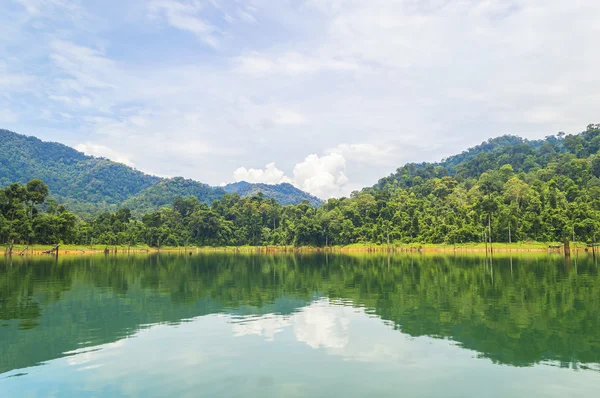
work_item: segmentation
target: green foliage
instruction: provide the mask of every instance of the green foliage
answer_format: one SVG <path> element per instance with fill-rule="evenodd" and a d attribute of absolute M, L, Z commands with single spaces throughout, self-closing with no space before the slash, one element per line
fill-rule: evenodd
<path fill-rule="evenodd" d="M 103 158 L 94 158 L 61 144 L 44 142 L 34 137 L 28 137 L 5 130 L 0 130 L 0 186 L 6 186 L 13 182 L 25 183 L 35 178 L 43 180 L 54 194 L 63 201 L 69 201 L 98 204 L 117 204 L 157 182 L 160 178 L 147 175 L 122 164 L 113 162 Z"/>
<path fill-rule="evenodd" d="M 125 201 L 122 205 L 135 210 L 136 214 L 145 214 L 158 208 L 172 204 L 175 197 L 194 197 L 205 204 L 209 204 L 216 200 L 220 199 L 225 193 L 221 188 L 213 188 L 207 185 L 191 180 L 178 177 L 170 179 L 164 179 L 160 181 L 136 195 Z"/>
<path fill-rule="evenodd" d="M 323 203 L 319 198 L 306 193 L 290 184 L 286 183 L 275 185 L 256 183 L 252 184 L 247 182 L 240 182 L 224 185 L 223 190 L 228 193 L 238 193 L 241 197 L 253 196 L 261 193 L 266 197 L 275 199 L 279 204 L 286 205 L 297 204 L 307 200 L 312 206 L 317 206 Z"/>
<path fill-rule="evenodd" d="M 496 242 L 523 241 L 556 242 L 568 237 L 591 244 L 600 233 L 600 180 L 597 176 L 600 126 L 592 125 L 576 138 L 549 137 L 544 140 L 531 142 L 512 137 L 501 137 L 438 164 L 406 165 L 374 186 L 352 194 L 350 198 L 331 199 L 319 207 L 312 206 L 308 200 L 298 204 L 284 205 L 261 193 L 244 197 L 181 178 L 161 180 L 125 203 L 138 210 L 131 212 L 127 206 L 115 212 L 103 212 L 87 222 L 82 222 L 52 202 L 41 204 L 48 193 L 44 183 L 38 180 L 29 182 L 27 186 L 12 184 L 0 192 L 0 239 L 22 241 L 115 244 L 145 244 L 153 246 L 211 245 L 215 246 L 270 245 L 322 246 L 361 243 L 392 244 L 419 243 L 466 243 L 490 239 Z M 237 184 L 237 188 L 248 194 L 254 189 L 245 184 Z"/>
<path fill-rule="evenodd" d="M 214 188 L 198 182 L 181 178 L 163 179 L 143 173 L 125 165 L 102 158 L 94 158 L 61 144 L 44 142 L 34 137 L 28 137 L 5 130 L 0 130 L 0 188 L 14 182 L 23 184 L 32 179 L 40 179 L 46 182 L 58 202 L 67 205 L 73 211 L 87 218 L 105 211 L 114 211 L 120 207 L 129 207 L 135 214 L 140 215 L 170 204 L 176 196 L 195 196 L 203 203 L 210 204 L 227 193 L 238 193 L 242 196 L 252 196 L 261 192 L 267 197 L 274 198 L 282 204 L 298 204 L 307 199 L 314 205 L 321 204 L 320 200 L 288 184 L 271 185 L 242 182 L 229 185 L 223 188 Z"/>
<path fill-rule="evenodd" d="M 31 180 L 24 186 L 17 183 L 13 183 L 5 189 L 0 189 L 0 242 L 11 243 L 22 243 L 26 244 L 35 243 L 50 244 L 64 242 L 75 241 L 79 220 L 74 214 L 67 212 L 63 206 L 56 206 L 51 202 L 45 205 L 49 191 L 47 186 L 42 180 Z"/>

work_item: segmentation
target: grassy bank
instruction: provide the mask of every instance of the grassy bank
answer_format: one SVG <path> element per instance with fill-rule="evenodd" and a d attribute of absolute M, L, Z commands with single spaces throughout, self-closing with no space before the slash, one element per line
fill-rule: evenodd
<path fill-rule="evenodd" d="M 471 243 L 451 245 L 447 244 L 392 244 L 388 247 L 387 245 L 358 243 L 344 246 L 330 246 L 326 248 L 303 246 L 299 247 L 289 246 L 255 246 L 201 247 L 193 250 L 204 251 L 258 252 L 301 252 L 320 251 L 343 252 L 385 252 L 389 251 L 394 252 L 480 252 L 484 253 L 491 248 L 495 252 L 562 252 L 563 250 L 560 243 L 554 242 L 547 243 L 541 242 L 521 242 L 512 244 L 504 243 L 492 243 L 491 245 L 483 243 Z M 586 251 L 588 248 L 586 243 L 571 243 L 571 251 Z"/>
<path fill-rule="evenodd" d="M 490 246 L 483 243 L 472 243 L 452 245 L 446 244 L 393 244 L 388 247 L 387 245 L 358 243 L 344 246 L 331 246 L 326 248 L 305 246 L 298 247 L 292 246 L 229 246 L 215 247 L 209 246 L 163 247 L 159 248 L 142 245 L 129 246 L 125 245 L 95 245 L 91 246 L 75 245 L 59 245 L 58 255 L 118 254 L 129 253 L 184 252 L 188 253 L 211 252 L 265 253 L 286 252 L 292 253 L 299 252 L 355 252 L 359 253 L 382 252 L 395 252 L 400 253 L 405 252 L 438 253 L 463 252 L 484 253 L 491 248 L 495 252 L 546 252 L 563 253 L 560 243 L 552 242 L 548 243 L 540 242 L 523 242 L 509 244 L 505 243 L 494 243 Z M 12 249 L 12 255 L 48 255 L 51 250 L 56 247 L 53 245 L 14 245 Z M 571 243 L 571 251 L 582 251 L 591 250 L 586 243 Z M 4 245 L 2 252 L 8 255 L 8 246 Z"/>
<path fill-rule="evenodd" d="M 185 251 L 186 247 L 173 247 L 155 248 L 145 245 L 109 245 L 94 245 L 90 246 L 78 245 L 59 245 L 58 252 L 59 255 L 76 255 L 99 254 L 108 253 L 106 254 L 123 253 L 146 253 L 162 251 Z M 20 245 L 13 245 L 12 251 L 12 255 L 48 255 L 51 250 L 52 254 L 56 254 L 55 247 L 55 245 Z M 4 245 L 1 253 L 8 254 L 8 246 Z M 193 250 L 197 250 L 194 246 Z"/>

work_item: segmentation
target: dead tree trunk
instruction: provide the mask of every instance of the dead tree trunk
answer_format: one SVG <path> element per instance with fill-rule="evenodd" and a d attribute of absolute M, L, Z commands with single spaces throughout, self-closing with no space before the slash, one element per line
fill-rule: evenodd
<path fill-rule="evenodd" d="M 570 246 L 570 244 L 567 238 L 565 238 L 564 241 L 564 251 L 565 257 L 570 257 L 571 253 Z"/>
<path fill-rule="evenodd" d="M 58 244 L 51 249 L 43 252 L 43 254 L 51 254 L 55 253 L 57 257 L 58 256 L 59 248 L 60 245 Z"/>
<path fill-rule="evenodd" d="M 492 255 L 493 254 L 492 239 L 491 219 L 491 214 L 488 214 L 488 221 L 489 237 L 490 251 L 490 255 Z"/>

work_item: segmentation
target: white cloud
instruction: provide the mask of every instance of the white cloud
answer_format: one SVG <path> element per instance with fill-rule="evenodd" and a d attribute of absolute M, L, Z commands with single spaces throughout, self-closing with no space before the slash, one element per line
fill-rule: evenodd
<path fill-rule="evenodd" d="M 114 88 L 114 84 L 109 83 L 118 75 L 116 63 L 107 57 L 99 50 L 84 46 L 78 45 L 68 41 L 60 40 L 55 40 L 51 42 L 52 53 L 50 57 L 56 66 L 72 79 L 69 84 L 77 86 L 79 90 L 94 89 L 101 89 Z M 66 83 L 64 79 L 59 79 L 59 83 L 64 84 Z"/>
<path fill-rule="evenodd" d="M 293 171 L 294 180 L 298 187 L 305 191 L 324 199 L 336 196 L 341 196 L 348 181 L 345 171 L 346 160 L 341 154 L 333 153 L 319 157 L 315 154 L 308 155 L 303 162 L 296 164 Z"/>
<path fill-rule="evenodd" d="M 109 148 L 126 148 L 127 158 L 143 171 L 170 176 L 181 175 L 214 185 L 231 179 L 231 171 L 241 166 L 275 162 L 283 174 L 257 178 L 274 182 L 287 178 L 297 186 L 323 197 L 348 193 L 353 189 L 370 185 L 408 161 L 439 160 L 493 136 L 508 133 L 537 138 L 563 130 L 574 134 L 596 121 L 600 90 L 596 67 L 600 62 L 595 38 L 600 36 L 600 3 L 593 0 L 474 0 L 470 1 L 358 0 L 316 0 L 296 1 L 176 0 L 77 2 L 64 0 L 20 0 L 22 6 L 0 1 L 0 105 L 7 125 L 23 134 L 42 134 L 45 138 L 71 144 L 89 142 Z M 569 20 L 569 29 L 556 29 Z"/>
<path fill-rule="evenodd" d="M 283 171 L 279 170 L 274 162 L 266 165 L 264 169 L 257 169 L 241 167 L 235 170 L 233 174 L 233 177 L 236 182 L 243 181 L 254 183 L 279 184 L 280 183 L 291 183 L 292 181 L 287 177 Z"/>
<path fill-rule="evenodd" d="M 244 167 L 240 167 L 234 171 L 233 176 L 235 181 L 245 181 L 253 183 L 265 183 L 269 184 L 290 183 L 301 189 L 318 197 L 325 199 L 336 196 L 347 195 L 346 187 L 349 181 L 345 173 L 345 158 L 339 153 L 330 153 L 320 157 L 315 154 L 308 155 L 303 161 L 296 164 L 293 169 L 293 178 L 286 176 L 284 172 L 276 167 L 274 162 L 267 164 L 264 169 L 248 169 Z"/>
<path fill-rule="evenodd" d="M 79 151 L 91 156 L 102 157 L 108 158 L 114 161 L 130 166 L 134 165 L 130 159 L 128 155 L 103 145 L 88 142 L 79 144 L 74 148 Z"/>
<path fill-rule="evenodd" d="M 200 13 L 203 8 L 203 3 L 194 1 L 192 2 L 183 2 L 172 0 L 157 0 L 149 2 L 149 9 L 152 17 L 158 14 L 163 14 L 169 24 L 176 28 L 190 32 L 194 34 L 206 44 L 212 47 L 218 47 L 218 29 L 204 18 L 200 17 Z"/>

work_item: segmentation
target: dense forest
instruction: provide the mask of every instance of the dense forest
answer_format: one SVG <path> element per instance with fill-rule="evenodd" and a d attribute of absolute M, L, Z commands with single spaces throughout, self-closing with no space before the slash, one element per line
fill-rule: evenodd
<path fill-rule="evenodd" d="M 42 141 L 34 137 L 29 137 L 6 130 L 0 129 L 0 187 L 6 187 L 14 182 L 24 184 L 33 179 L 41 179 L 50 187 L 52 198 L 88 220 L 93 216 L 107 210 L 114 211 L 121 207 L 129 207 L 136 216 L 154 210 L 166 205 L 170 205 L 177 196 L 194 196 L 201 202 L 209 205 L 227 193 L 238 193 L 243 197 L 262 192 L 265 196 L 274 198 L 281 204 L 298 204 L 305 200 L 315 205 L 322 203 L 319 199 L 288 184 L 270 185 L 242 182 L 219 187 L 214 187 L 195 181 L 178 177 L 169 179 L 148 175 L 123 164 L 106 159 L 89 156 L 62 144 Z"/>
<path fill-rule="evenodd" d="M 72 243 L 87 244 L 92 242 L 110 245 L 143 243 L 152 246 L 205 245 L 346 245 L 354 243 L 451 243 L 479 242 L 487 238 L 495 242 L 522 241 L 556 242 L 568 237 L 578 241 L 593 242 L 600 233 L 600 125 L 590 125 L 579 135 L 556 134 L 543 140 L 531 141 L 512 136 L 499 137 L 439 163 L 407 164 L 374 186 L 352 194 L 349 198 L 330 199 L 319 207 L 311 206 L 308 201 L 294 205 L 283 205 L 261 194 L 247 197 L 228 193 L 208 204 L 202 202 L 195 196 L 175 196 L 171 205 L 135 218 L 126 206 L 114 212 L 105 212 L 86 222 L 52 201 L 46 201 L 48 187 L 37 179 L 25 185 L 13 184 L 0 192 L 0 240 L 6 242 Z"/>

